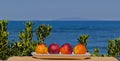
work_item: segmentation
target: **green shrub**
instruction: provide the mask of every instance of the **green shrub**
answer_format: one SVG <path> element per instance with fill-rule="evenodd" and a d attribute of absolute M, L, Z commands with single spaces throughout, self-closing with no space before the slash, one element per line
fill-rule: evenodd
<path fill-rule="evenodd" d="M 0 61 L 2 59 L 3 60 L 7 59 L 10 55 L 9 53 L 8 40 L 8 36 L 7 27 L 8 21 L 6 20 L 0 20 Z"/>
<path fill-rule="evenodd" d="M 109 39 L 107 48 L 108 52 L 108 56 L 115 56 L 115 40 L 110 40 Z"/>
<path fill-rule="evenodd" d="M 93 56 L 96 57 L 94 56 L 99 56 L 99 50 L 101 49 L 97 48 L 94 48 L 92 56 Z"/>
<path fill-rule="evenodd" d="M 108 56 L 111 56 L 115 57 L 120 56 L 120 38 L 118 38 L 114 40 L 109 40 L 108 43 L 107 50 L 108 52 Z"/>
<path fill-rule="evenodd" d="M 8 39 L 8 35 L 9 35 L 7 31 L 7 27 L 8 21 L 6 20 L 0 20 L 0 60 L 5 60 L 10 57 L 13 56 L 29 56 L 32 54 L 30 53 L 34 51 L 36 46 L 38 43 L 37 41 L 32 41 L 33 33 L 33 23 L 29 21 L 25 23 L 25 28 L 24 30 L 20 32 L 18 38 L 19 36 L 19 41 L 15 42 L 13 42 L 9 47 L 8 42 L 9 42 Z M 93 51 L 92 56 L 100 56 L 104 57 L 109 56 L 115 57 L 120 56 L 120 45 L 119 47 L 120 43 L 120 38 L 118 38 L 114 40 L 110 40 L 108 41 L 107 50 L 108 55 L 104 54 L 99 54 L 100 49 L 99 48 L 95 48 Z M 36 30 L 37 39 L 38 39 L 40 43 L 44 43 L 44 41 L 46 38 L 50 33 L 52 29 L 53 28 L 49 25 L 40 25 Z M 86 47 L 87 49 L 88 40 L 87 40 L 89 36 L 87 35 L 80 35 L 78 39 L 78 42 L 84 44 Z"/>
<path fill-rule="evenodd" d="M 27 56 L 31 55 L 31 52 L 35 51 L 35 48 L 38 43 L 37 41 L 32 41 L 33 33 L 33 28 L 32 30 L 33 23 L 29 21 L 29 23 L 28 21 L 25 25 L 25 29 L 19 33 L 19 37 L 20 41 L 18 41 L 12 44 L 11 49 L 12 47 L 12 52 L 15 52 L 11 54 L 14 56 Z M 36 30 L 37 38 L 41 41 L 39 42 L 44 42 L 45 38 L 49 35 L 51 30 L 51 26 L 47 25 L 48 26 L 44 25 L 40 25 Z"/>
<path fill-rule="evenodd" d="M 78 43 L 81 43 L 85 45 L 86 48 L 87 46 L 88 40 L 87 40 L 89 36 L 87 35 L 83 35 L 85 34 L 81 35 L 80 35 L 78 39 Z"/>
<path fill-rule="evenodd" d="M 45 25 L 43 24 L 39 26 L 38 27 L 36 30 L 37 39 L 38 39 L 40 43 L 44 43 L 44 41 L 46 38 L 50 33 L 52 29 L 53 28 L 49 25 Z"/>
<path fill-rule="evenodd" d="M 36 41 L 32 41 L 33 33 L 33 28 L 32 30 L 33 24 L 33 23 L 29 21 L 30 22 L 26 22 L 25 27 L 25 29 L 19 33 L 19 37 L 20 41 L 18 41 L 12 44 L 11 49 L 12 47 L 12 52 L 14 52 L 13 55 L 18 56 L 27 56 L 31 55 L 31 51 L 32 53 L 35 49 L 36 44 L 37 46 L 37 42 Z"/>
<path fill-rule="evenodd" d="M 115 40 L 115 44 L 116 56 L 120 56 L 120 38 L 118 38 Z"/>

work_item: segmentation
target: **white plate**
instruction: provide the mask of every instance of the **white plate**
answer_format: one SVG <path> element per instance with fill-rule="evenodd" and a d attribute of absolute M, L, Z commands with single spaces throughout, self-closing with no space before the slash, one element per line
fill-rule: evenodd
<path fill-rule="evenodd" d="M 46 58 L 51 59 L 84 59 L 92 57 L 91 56 L 91 54 L 90 53 L 82 54 L 73 54 L 75 53 L 69 54 L 36 54 L 36 52 L 33 52 L 31 53 L 33 57 L 37 58 L 48 59 Z"/>

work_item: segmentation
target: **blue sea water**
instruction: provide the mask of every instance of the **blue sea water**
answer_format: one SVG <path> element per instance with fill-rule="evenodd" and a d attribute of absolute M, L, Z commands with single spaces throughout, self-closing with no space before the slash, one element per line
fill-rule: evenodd
<path fill-rule="evenodd" d="M 89 35 L 87 49 L 91 52 L 92 52 L 94 48 L 100 48 L 100 52 L 101 54 L 106 53 L 107 53 L 106 49 L 107 43 L 109 39 L 114 39 L 120 37 L 120 21 L 32 21 L 34 24 L 33 28 L 34 34 L 33 40 L 37 40 L 37 38 L 35 34 L 35 30 L 37 27 L 38 26 L 42 24 L 48 24 L 52 26 L 52 31 L 50 35 L 46 38 L 45 42 L 47 46 L 52 43 L 56 43 L 60 45 L 58 46 L 60 46 L 65 43 L 70 43 L 72 46 L 73 47 L 78 43 L 77 38 L 82 34 L 87 34 Z M 18 36 L 19 32 L 23 30 L 24 30 L 24 23 L 27 21 L 10 21 L 9 20 L 8 25 L 9 39 L 11 43 L 13 41 L 11 40 L 19 41 Z"/>

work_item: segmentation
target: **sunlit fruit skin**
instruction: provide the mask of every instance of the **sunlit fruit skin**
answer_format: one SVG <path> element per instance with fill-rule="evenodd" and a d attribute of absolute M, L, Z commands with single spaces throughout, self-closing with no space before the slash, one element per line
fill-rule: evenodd
<path fill-rule="evenodd" d="M 74 49 L 74 54 L 85 54 L 86 52 L 86 47 L 82 44 L 78 44 L 74 47 L 73 51 Z"/>
<path fill-rule="evenodd" d="M 53 43 L 49 45 L 48 50 L 49 54 L 59 54 L 60 50 L 60 49 L 59 45 L 58 45 L 54 43 Z"/>
<path fill-rule="evenodd" d="M 66 43 L 62 45 L 60 49 L 61 54 L 72 54 L 72 46 L 68 43 Z"/>
<path fill-rule="evenodd" d="M 35 51 L 37 54 L 47 54 L 48 50 L 48 49 L 45 44 L 40 44 L 36 46 Z"/>

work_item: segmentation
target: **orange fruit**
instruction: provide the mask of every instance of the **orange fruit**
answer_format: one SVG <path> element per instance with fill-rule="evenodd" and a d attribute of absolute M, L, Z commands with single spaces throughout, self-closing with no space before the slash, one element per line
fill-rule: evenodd
<path fill-rule="evenodd" d="M 35 51 L 37 54 L 47 54 L 48 50 L 48 49 L 45 44 L 40 44 L 36 46 Z"/>
<path fill-rule="evenodd" d="M 73 50 L 74 54 L 85 54 L 86 52 L 86 47 L 82 44 L 77 44 L 74 48 Z"/>
<path fill-rule="evenodd" d="M 68 43 L 66 43 L 62 45 L 60 49 L 61 54 L 72 54 L 72 46 Z"/>

